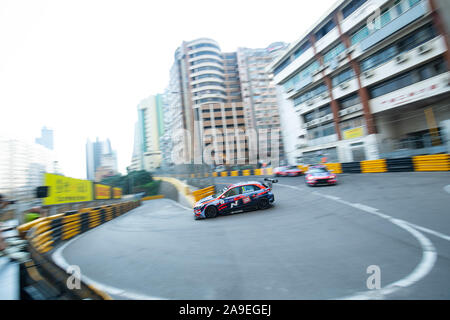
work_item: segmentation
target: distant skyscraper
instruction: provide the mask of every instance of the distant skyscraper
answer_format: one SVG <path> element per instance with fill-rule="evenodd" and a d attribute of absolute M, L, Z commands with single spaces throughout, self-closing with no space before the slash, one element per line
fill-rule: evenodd
<path fill-rule="evenodd" d="M 110 140 L 108 139 L 105 141 L 101 141 L 97 138 L 95 142 L 91 142 L 88 138 L 86 145 L 86 158 L 87 180 L 100 180 L 96 176 L 97 171 L 106 172 L 110 172 L 111 175 L 117 173 L 117 156 L 116 152 L 112 150 Z"/>
<path fill-rule="evenodd" d="M 276 96 L 276 90 L 275 86 L 272 82 L 272 76 L 270 72 L 266 70 L 272 61 L 288 47 L 287 43 L 279 42 L 270 44 L 267 48 L 250 49 L 252 48 L 238 48 L 237 52 L 242 95 L 244 104 L 244 111 L 247 128 L 255 129 L 260 134 L 259 147 L 265 149 L 270 156 L 271 150 L 271 141 L 267 144 L 268 135 L 275 130 L 280 130 L 280 119 Z M 283 146 L 281 134 L 279 136 L 279 154 L 282 159 L 283 156 Z"/>
<path fill-rule="evenodd" d="M 165 130 L 164 121 L 164 108 L 165 98 L 161 93 L 156 95 L 152 95 L 140 102 L 137 108 L 138 110 L 138 121 L 135 127 L 135 136 L 134 147 L 131 170 L 143 170 L 152 171 L 161 166 L 162 157 L 160 143 L 160 139 L 164 134 Z"/>
<path fill-rule="evenodd" d="M 13 137 L 0 137 L 0 192 L 15 197 L 28 192 L 29 197 L 33 192 L 34 188 L 43 184 L 44 180 L 44 173 L 57 173 L 58 168 L 55 166 L 56 158 L 54 152 L 40 144 L 21 140 Z"/>
<path fill-rule="evenodd" d="M 35 139 L 35 142 L 38 144 L 42 145 L 47 148 L 51 150 L 53 150 L 53 130 L 43 127 L 41 130 L 41 137 Z"/>

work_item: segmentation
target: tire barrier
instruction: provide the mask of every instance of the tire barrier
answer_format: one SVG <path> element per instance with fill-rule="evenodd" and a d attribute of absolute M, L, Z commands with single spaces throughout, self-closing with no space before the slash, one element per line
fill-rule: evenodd
<path fill-rule="evenodd" d="M 155 195 L 153 196 L 148 196 L 141 199 L 141 201 L 145 201 L 149 200 L 160 199 L 164 198 L 164 195 Z"/>
<path fill-rule="evenodd" d="M 387 166 L 386 161 L 385 159 L 382 159 L 378 160 L 373 160 L 361 161 L 361 172 L 364 173 L 372 173 L 387 172 Z"/>
<path fill-rule="evenodd" d="M 387 159 L 386 158 L 387 171 L 390 172 L 407 172 L 414 171 L 414 169 L 413 162 L 411 157 L 406 157 L 408 158 Z"/>
<path fill-rule="evenodd" d="M 196 202 L 197 201 L 204 198 L 214 194 L 215 192 L 215 186 L 209 186 L 209 187 L 202 189 L 191 192 L 194 198 Z"/>
<path fill-rule="evenodd" d="M 325 163 L 324 165 L 326 166 L 328 170 L 336 174 L 338 174 L 342 173 L 342 168 L 341 163 Z M 303 170 L 303 172 L 305 172 L 309 169 L 308 168 L 307 166 L 302 166 L 302 168 L 298 168 Z"/>
<path fill-rule="evenodd" d="M 20 235 L 28 241 L 28 250 L 32 259 L 22 266 L 21 282 L 23 283 L 22 287 L 27 286 L 31 286 L 35 288 L 34 290 L 42 291 L 41 295 L 50 299 L 60 299 L 65 297 L 72 299 L 94 299 L 98 300 L 111 299 L 108 295 L 80 281 L 81 289 L 70 289 L 67 285 L 67 280 L 71 275 L 59 267 L 51 260 L 50 253 L 54 248 L 63 242 L 113 219 L 141 205 L 141 200 L 137 200 L 91 208 L 85 208 L 78 211 L 70 211 L 52 216 L 40 218 L 31 222 L 18 226 L 17 229 Z"/>
<path fill-rule="evenodd" d="M 417 156 L 413 157 L 414 171 L 450 171 L 450 158 L 449 154 L 436 154 L 438 155 L 433 155 Z"/>
<path fill-rule="evenodd" d="M 344 173 L 361 173 L 361 166 L 360 162 L 348 162 L 346 163 L 342 163 L 341 165 L 343 174 Z"/>
<path fill-rule="evenodd" d="M 346 173 L 373 173 L 396 172 L 423 171 L 450 171 L 450 158 L 449 154 L 437 154 L 433 155 L 426 155 L 403 158 L 389 159 L 367 160 L 359 162 L 335 163 L 323 163 L 328 169 L 330 171 L 337 174 Z M 206 173 L 205 176 L 220 177 L 247 176 L 265 176 L 274 174 L 272 168 L 260 168 L 258 169 L 251 169 L 228 171 Z M 309 166 L 307 165 L 298 165 L 296 166 L 304 172 L 308 170 Z M 174 175 L 178 178 L 183 178 L 178 176 Z"/>

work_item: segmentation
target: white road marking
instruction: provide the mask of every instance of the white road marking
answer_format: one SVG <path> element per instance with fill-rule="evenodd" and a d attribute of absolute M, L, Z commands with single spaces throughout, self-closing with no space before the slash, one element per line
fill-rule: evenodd
<path fill-rule="evenodd" d="M 81 280 L 87 284 L 92 285 L 96 288 L 109 294 L 127 299 L 138 300 L 167 300 L 164 298 L 151 296 L 122 289 L 100 283 L 82 274 Z M 74 241 L 79 239 L 96 230 L 96 228 L 89 230 L 84 233 L 79 235 L 65 243 L 57 249 L 52 255 L 52 259 L 58 266 L 66 271 L 69 266 L 68 262 L 64 259 L 63 253 L 64 249 Z M 132 212 L 132 210 L 114 219 L 110 221 L 113 221 L 119 219 Z M 164 200 L 170 200 L 169 198 Z"/>
<path fill-rule="evenodd" d="M 408 224 L 416 229 L 417 229 L 423 232 L 428 233 L 437 237 L 441 238 L 445 240 L 450 241 L 450 236 L 444 234 L 427 228 L 419 226 L 415 224 L 409 223 L 408 221 Z"/>
<path fill-rule="evenodd" d="M 171 199 L 163 198 L 163 200 L 170 201 L 171 203 L 172 204 L 173 204 L 181 208 L 186 210 L 193 211 L 193 208 L 190 208 L 180 204 L 177 202 Z"/>
<path fill-rule="evenodd" d="M 413 272 L 405 277 L 378 290 L 371 290 L 364 292 L 357 293 L 353 295 L 341 298 L 340 299 L 348 300 L 371 299 L 383 299 L 386 295 L 391 294 L 400 289 L 410 286 L 425 277 L 432 269 L 437 258 L 436 249 L 430 240 L 417 230 L 419 228 L 426 229 L 422 227 L 416 226 L 406 221 L 394 218 L 386 214 L 380 213 L 378 209 L 362 204 L 349 202 L 341 199 L 335 196 L 325 195 L 315 191 L 313 194 L 353 207 L 365 212 L 375 215 L 392 223 L 406 231 L 416 238 L 422 249 L 422 258 L 420 262 L 413 271 Z M 280 186 L 292 188 L 305 192 L 305 191 L 297 187 L 281 184 L 277 184 Z M 427 230 L 437 234 L 437 232 L 427 229 Z"/>
<path fill-rule="evenodd" d="M 444 187 L 444 190 L 448 193 L 450 194 L 450 185 L 448 185 Z"/>

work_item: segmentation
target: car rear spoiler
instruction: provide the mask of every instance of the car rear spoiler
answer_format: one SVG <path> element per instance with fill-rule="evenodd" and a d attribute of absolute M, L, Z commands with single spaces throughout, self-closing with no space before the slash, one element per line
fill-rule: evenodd
<path fill-rule="evenodd" d="M 277 179 L 268 178 L 264 178 L 264 181 L 267 182 L 268 187 L 271 188 L 272 188 L 272 184 L 275 183 L 279 182 L 278 181 Z"/>

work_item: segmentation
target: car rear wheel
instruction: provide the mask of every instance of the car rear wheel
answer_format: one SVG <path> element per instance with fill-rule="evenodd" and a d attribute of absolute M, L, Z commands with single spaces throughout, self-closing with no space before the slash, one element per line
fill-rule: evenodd
<path fill-rule="evenodd" d="M 210 206 L 206 208 L 205 213 L 206 217 L 209 218 L 213 218 L 217 216 L 218 211 L 216 207 L 214 206 Z"/>
<path fill-rule="evenodd" d="M 266 198 L 262 198 L 258 200 L 258 209 L 267 209 L 270 205 L 270 203 L 268 199 Z"/>

